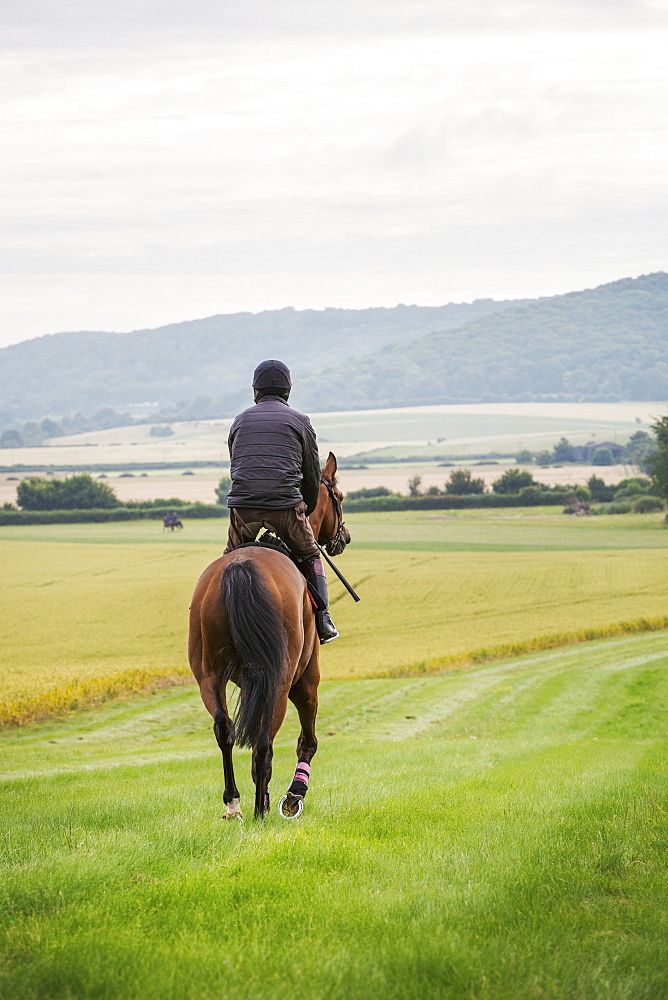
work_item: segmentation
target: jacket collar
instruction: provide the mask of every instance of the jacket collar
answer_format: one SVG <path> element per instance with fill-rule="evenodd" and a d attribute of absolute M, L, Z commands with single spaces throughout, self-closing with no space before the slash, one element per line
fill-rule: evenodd
<path fill-rule="evenodd" d="M 289 405 L 287 400 L 286 400 L 280 395 L 265 394 L 255 405 L 259 405 L 265 402 L 270 401 L 277 401 L 287 406 Z"/>

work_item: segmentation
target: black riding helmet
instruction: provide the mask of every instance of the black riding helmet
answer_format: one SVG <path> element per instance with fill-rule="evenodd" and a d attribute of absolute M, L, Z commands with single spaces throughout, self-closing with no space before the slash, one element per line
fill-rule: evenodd
<path fill-rule="evenodd" d="M 292 386 L 290 371 L 285 364 L 277 360 L 267 360 L 260 363 L 256 368 L 254 372 L 252 386 L 254 390 L 256 399 L 267 394 L 277 394 L 287 399 Z"/>

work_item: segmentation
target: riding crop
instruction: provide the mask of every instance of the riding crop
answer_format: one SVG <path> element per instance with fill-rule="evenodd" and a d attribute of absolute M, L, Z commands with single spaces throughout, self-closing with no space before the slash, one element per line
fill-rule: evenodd
<path fill-rule="evenodd" d="M 327 563 L 331 568 L 347 590 L 356 602 L 360 602 L 360 598 L 356 593 L 351 586 L 326 553 L 324 549 L 320 544 L 316 542 L 318 548 L 321 554 Z"/>

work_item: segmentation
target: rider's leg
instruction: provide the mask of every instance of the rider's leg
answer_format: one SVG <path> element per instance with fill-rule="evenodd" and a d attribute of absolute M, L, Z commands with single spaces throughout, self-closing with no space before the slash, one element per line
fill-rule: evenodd
<path fill-rule="evenodd" d="M 319 555 L 305 560 L 299 564 L 299 569 L 314 588 L 324 607 L 323 610 L 315 610 L 316 627 L 321 644 L 327 643 L 337 638 L 339 634 L 330 616 L 329 609 L 327 583 L 323 564 Z"/>
<path fill-rule="evenodd" d="M 227 544 L 223 554 L 227 554 L 241 545 L 254 540 L 262 527 L 262 521 L 257 519 L 257 512 L 243 509 L 229 508 L 229 523 Z"/>
<path fill-rule="evenodd" d="M 289 547 L 297 563 L 300 570 L 312 586 L 320 599 L 323 609 L 315 612 L 316 626 L 321 643 L 329 642 L 337 638 L 339 634 L 330 616 L 328 606 L 327 582 L 323 565 L 311 525 L 306 514 L 306 503 L 301 503 L 297 507 L 279 511 L 264 512 L 265 520 L 269 522 L 279 536 Z"/>

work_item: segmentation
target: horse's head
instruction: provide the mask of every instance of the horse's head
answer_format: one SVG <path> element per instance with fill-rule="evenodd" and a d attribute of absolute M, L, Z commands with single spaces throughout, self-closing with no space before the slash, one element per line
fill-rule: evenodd
<path fill-rule="evenodd" d="M 336 476 L 337 466 L 336 457 L 330 452 L 322 472 L 319 499 L 315 510 L 310 517 L 317 541 L 326 548 L 329 555 L 334 556 L 341 554 L 351 539 L 350 534 L 344 523 L 342 507 L 343 494 L 338 488 Z"/>

